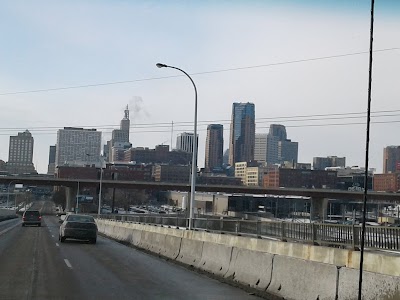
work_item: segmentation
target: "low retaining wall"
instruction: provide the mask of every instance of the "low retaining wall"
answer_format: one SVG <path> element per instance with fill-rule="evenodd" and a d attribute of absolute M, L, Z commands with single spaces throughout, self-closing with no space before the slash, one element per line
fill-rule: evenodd
<path fill-rule="evenodd" d="M 100 233 L 120 241 L 128 243 L 157 254 L 215 275 L 250 288 L 266 296 L 272 295 L 282 299 L 331 299 L 350 300 L 357 299 L 358 287 L 358 276 L 359 252 L 348 250 L 301 244 L 289 243 L 237 236 L 196 231 L 192 231 L 125 222 L 98 219 L 97 222 Z M 363 299 L 367 300 L 371 299 L 400 299 L 400 257 L 374 253 L 365 253 L 364 260 L 364 270 Z"/>

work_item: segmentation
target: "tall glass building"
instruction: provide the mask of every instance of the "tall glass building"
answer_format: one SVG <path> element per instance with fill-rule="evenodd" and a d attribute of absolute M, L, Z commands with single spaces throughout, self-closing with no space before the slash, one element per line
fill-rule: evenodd
<path fill-rule="evenodd" d="M 248 162 L 254 160 L 255 131 L 255 105 L 252 103 L 238 103 L 234 102 L 232 108 L 232 113 L 230 133 L 229 158 L 229 165 L 234 166 L 236 162 Z"/>
<path fill-rule="evenodd" d="M 205 167 L 207 171 L 211 171 L 214 169 L 222 168 L 223 160 L 223 125 L 219 124 L 210 124 L 207 128 L 207 133 L 205 153 Z"/>

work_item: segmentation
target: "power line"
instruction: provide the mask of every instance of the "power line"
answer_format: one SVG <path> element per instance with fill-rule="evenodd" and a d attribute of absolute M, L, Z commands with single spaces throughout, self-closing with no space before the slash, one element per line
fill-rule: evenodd
<path fill-rule="evenodd" d="M 263 117 L 255 119 L 257 124 L 271 122 L 293 122 L 316 121 L 334 120 L 364 118 L 365 116 L 365 112 L 349 112 L 347 113 L 314 114 L 306 115 L 283 116 L 279 117 Z M 13 131 L 29 129 L 31 131 L 46 131 L 50 129 L 55 129 L 57 130 L 67 126 L 45 126 L 31 127 L 1 127 L 0 131 Z M 142 128 L 171 128 L 171 122 L 162 122 L 160 123 L 142 123 L 134 124 L 130 126 L 131 129 Z M 400 114 L 396 114 L 396 112 L 400 112 L 400 110 L 385 110 L 381 111 L 376 111 L 371 113 L 373 118 L 384 117 L 393 117 L 400 116 Z M 108 130 L 116 129 L 119 125 L 83 125 L 71 126 L 78 128 L 92 128 Z M 199 121 L 198 126 L 206 126 L 213 123 L 221 123 L 230 124 L 231 120 L 207 120 L 203 121 Z M 194 121 L 182 121 L 180 122 L 174 122 L 174 127 L 192 126 Z"/>
<path fill-rule="evenodd" d="M 347 122 L 349 123 L 337 123 L 315 124 L 311 124 L 293 125 L 284 126 L 287 128 L 295 128 L 316 127 L 340 126 L 361 125 L 365 125 L 365 123 L 363 122 L 351 122 L 353 123 Z M 171 131 L 169 130 L 151 130 L 135 131 L 135 130 L 130 132 L 131 134 L 150 133 L 168 133 Z M 394 120 L 390 121 L 371 121 L 371 124 L 383 124 L 400 123 L 400 120 Z M 35 135 L 53 135 L 57 134 L 57 132 L 51 131 L 47 132 L 36 132 Z M 0 133 L 0 136 L 5 136 L 10 135 L 10 133 Z M 259 129 L 267 129 L 270 127 L 266 126 L 262 126 L 264 127 L 256 127 Z M 207 129 L 205 128 L 203 129 L 198 129 L 198 131 L 206 131 Z M 111 133 L 111 131 L 102 131 L 102 133 Z M 231 130 L 228 128 L 224 128 L 224 132 L 225 131 Z"/>
<path fill-rule="evenodd" d="M 315 61 L 325 60 L 337 58 L 341 58 L 360 55 L 369 53 L 369 51 L 362 51 L 358 52 L 349 53 L 326 56 L 318 57 L 287 61 L 265 64 L 249 66 L 230 68 L 199 72 L 192 73 L 188 74 L 193 76 L 200 75 L 220 73 L 227 72 L 271 67 L 284 65 L 301 63 Z M 150 81 L 165 79 L 175 78 L 184 76 L 186 75 L 172 75 L 170 76 L 153 77 L 138 79 L 117 81 L 111 82 L 98 83 L 90 84 L 86 84 L 71 86 L 50 88 L 30 90 L 22 91 L 18 91 L 6 92 L 0 93 L 0 96 L 23 94 L 38 93 L 57 91 L 86 88 L 124 84 L 139 82 Z M 373 52 L 384 52 L 391 51 L 400 50 L 400 47 L 395 47 L 391 48 L 388 48 L 376 50 Z"/>

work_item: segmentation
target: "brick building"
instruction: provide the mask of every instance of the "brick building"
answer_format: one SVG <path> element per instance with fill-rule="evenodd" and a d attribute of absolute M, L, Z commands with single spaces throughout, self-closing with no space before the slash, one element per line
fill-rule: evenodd
<path fill-rule="evenodd" d="M 264 187 L 269 188 L 287 187 L 290 188 L 328 188 L 332 189 L 336 188 L 337 182 L 337 171 L 311 170 L 294 169 L 274 168 L 270 168 L 264 175 Z"/>
<path fill-rule="evenodd" d="M 156 145 L 155 149 L 151 149 L 142 147 L 132 148 L 125 151 L 124 162 L 135 162 L 138 164 L 167 164 L 186 165 L 190 163 L 192 159 L 192 154 L 187 152 L 181 151 L 169 151 L 169 145 Z"/>
<path fill-rule="evenodd" d="M 373 178 L 373 190 L 375 191 L 390 192 L 396 192 L 400 190 L 400 173 L 388 173 L 386 174 L 375 174 Z"/>
<path fill-rule="evenodd" d="M 156 182 L 178 182 L 187 183 L 189 182 L 190 170 L 191 167 L 188 165 L 155 165 L 153 168 L 153 177 Z"/>

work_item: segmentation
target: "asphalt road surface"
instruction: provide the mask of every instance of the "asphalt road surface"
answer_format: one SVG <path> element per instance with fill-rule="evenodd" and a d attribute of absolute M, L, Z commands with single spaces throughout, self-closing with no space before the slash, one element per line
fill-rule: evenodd
<path fill-rule="evenodd" d="M 58 240 L 58 231 L 59 227 L 58 218 L 50 215 L 43 216 L 42 227 L 22 227 L 20 219 L 7 221 L 0 229 L 0 299 L 143 299 L 259 299 L 242 290 L 225 284 L 172 263 L 99 236 L 96 245 L 72 240 L 61 244 Z M 42 209 L 43 213 L 51 213 L 54 205 L 50 202 L 35 203 L 34 209 Z"/>

